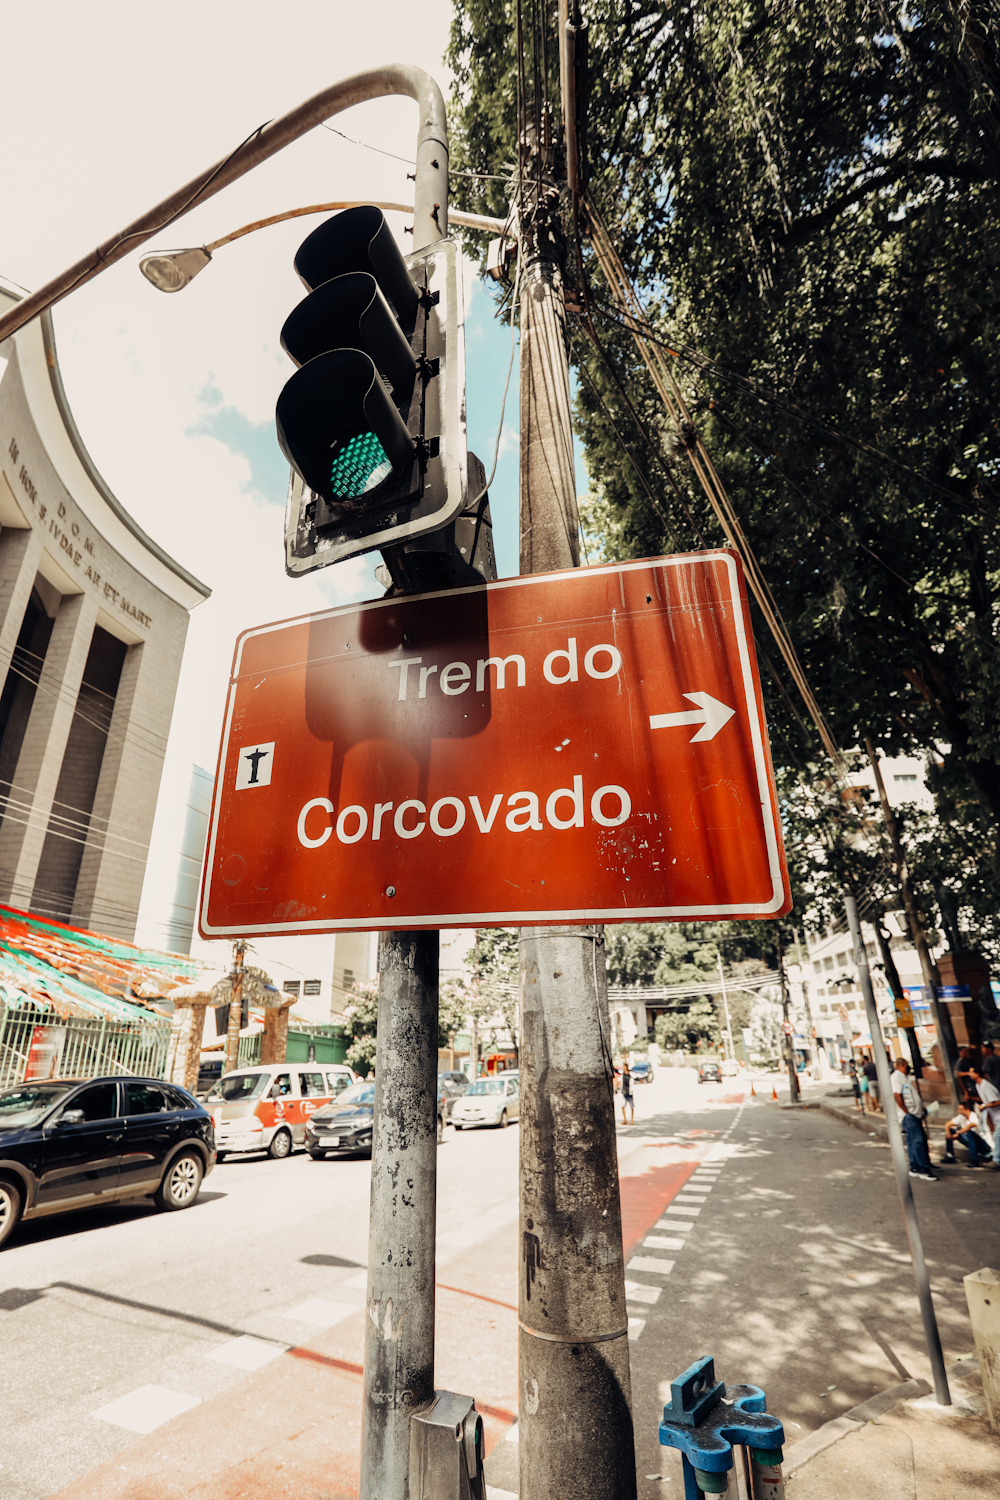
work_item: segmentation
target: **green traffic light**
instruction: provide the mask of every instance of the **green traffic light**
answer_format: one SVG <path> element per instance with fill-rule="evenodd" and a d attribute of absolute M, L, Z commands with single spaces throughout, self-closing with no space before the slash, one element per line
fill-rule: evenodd
<path fill-rule="evenodd" d="M 336 452 L 331 464 L 330 477 L 331 497 L 346 499 L 368 493 L 393 472 L 393 467 L 377 436 L 370 430 L 354 436 Z"/>

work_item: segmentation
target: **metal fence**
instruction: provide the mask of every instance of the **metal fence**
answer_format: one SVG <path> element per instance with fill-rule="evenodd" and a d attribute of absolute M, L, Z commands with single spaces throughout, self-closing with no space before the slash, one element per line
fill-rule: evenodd
<path fill-rule="evenodd" d="M 249 1035 L 240 1037 L 237 1062 L 237 1066 L 241 1068 L 255 1065 L 260 1062 L 263 1032 L 257 1032 Z"/>
<path fill-rule="evenodd" d="M 117 1022 L 107 1016 L 98 1019 L 60 1018 L 51 1011 L 35 1006 L 9 1006 L 0 1002 L 0 1087 L 16 1084 L 28 1077 L 94 1077 L 118 1074 L 151 1077 L 164 1077 L 171 1026 L 169 1018 Z"/>

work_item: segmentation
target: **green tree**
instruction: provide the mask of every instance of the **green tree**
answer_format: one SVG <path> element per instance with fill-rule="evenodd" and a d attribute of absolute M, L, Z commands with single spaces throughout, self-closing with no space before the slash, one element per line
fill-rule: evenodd
<path fill-rule="evenodd" d="M 953 801 L 975 801 L 984 857 L 995 858 L 1000 800 L 1000 568 L 998 558 L 1000 231 L 995 185 L 1000 156 L 997 12 L 980 1 L 918 0 L 916 4 L 804 0 L 795 6 L 595 0 L 587 5 L 591 60 L 587 121 L 592 202 L 605 221 L 659 336 L 675 351 L 675 373 L 776 599 L 824 713 L 845 747 L 870 734 L 890 752 L 932 753 Z M 573 328 L 572 357 L 580 374 L 576 411 L 592 489 L 584 520 L 609 556 L 639 556 L 719 544 L 722 535 L 685 459 L 692 434 L 671 430 L 588 249 L 585 214 L 566 233 L 582 247 L 569 269 L 587 289 L 592 325 Z M 517 134 L 513 6 L 486 0 L 456 0 L 451 49 L 455 166 L 497 175 L 514 159 Z M 772 750 L 781 769 L 806 775 L 820 752 L 791 683 L 758 618 Z M 502 183 L 457 179 L 462 205 L 503 214 L 510 194 Z M 540 7 L 554 57 L 556 6 Z M 982 899 L 970 886 L 954 893 L 971 908 Z"/>
<path fill-rule="evenodd" d="M 345 1007 L 343 1026 L 349 1044 L 346 1055 L 347 1064 L 364 1078 L 375 1066 L 378 1008 L 378 981 L 355 981 L 351 987 L 351 1002 Z"/>

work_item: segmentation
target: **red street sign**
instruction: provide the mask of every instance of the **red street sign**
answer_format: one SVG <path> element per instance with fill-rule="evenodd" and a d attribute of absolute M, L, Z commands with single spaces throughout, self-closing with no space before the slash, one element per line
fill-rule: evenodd
<path fill-rule="evenodd" d="M 484 587 L 360 604 L 246 631 L 237 642 L 216 781 L 198 923 L 203 937 L 370 929 L 774 917 L 789 910 L 790 900 L 746 597 L 738 557 L 723 550 L 498 581 Z"/>

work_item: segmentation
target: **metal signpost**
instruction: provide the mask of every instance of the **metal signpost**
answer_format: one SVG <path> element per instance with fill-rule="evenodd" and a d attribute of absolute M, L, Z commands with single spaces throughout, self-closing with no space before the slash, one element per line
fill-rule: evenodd
<path fill-rule="evenodd" d="M 484 587 L 351 606 L 246 632 L 237 644 L 214 796 L 199 922 L 203 937 L 624 920 L 777 917 L 788 909 L 789 895 L 759 689 L 738 559 L 721 551 L 501 581 Z"/>
<path fill-rule="evenodd" d="M 909 1246 L 936 1399 L 942 1405 L 952 1405 L 913 1195 L 907 1152 L 897 1114 L 886 1048 L 882 1038 L 867 956 L 862 937 L 855 898 L 849 895 L 845 899 L 845 910 L 852 939 L 872 1042 L 872 1054 L 875 1062 L 900 1200 Z"/>

